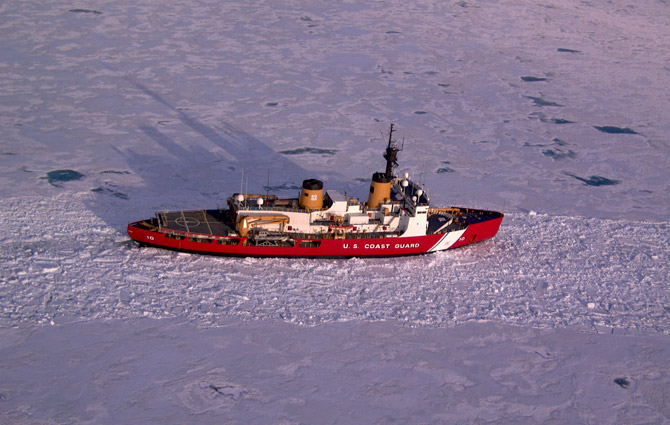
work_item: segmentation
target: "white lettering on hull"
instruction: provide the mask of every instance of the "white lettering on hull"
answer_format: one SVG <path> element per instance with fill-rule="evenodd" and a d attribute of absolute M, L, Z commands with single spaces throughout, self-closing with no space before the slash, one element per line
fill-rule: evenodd
<path fill-rule="evenodd" d="M 389 249 L 392 245 L 388 243 L 384 244 L 377 244 L 369 243 L 371 244 L 366 244 L 361 247 L 364 249 Z M 420 243 L 408 243 L 404 244 L 395 244 L 394 248 L 399 249 L 420 248 Z M 358 243 L 353 245 L 347 244 L 343 244 L 343 249 L 359 249 Z"/>
<path fill-rule="evenodd" d="M 365 244 L 364 247 L 366 249 L 388 249 L 390 246 L 390 244 Z"/>
<path fill-rule="evenodd" d="M 397 249 L 416 248 L 419 248 L 421 244 L 417 243 L 412 243 L 410 244 L 396 244 L 395 247 Z"/>

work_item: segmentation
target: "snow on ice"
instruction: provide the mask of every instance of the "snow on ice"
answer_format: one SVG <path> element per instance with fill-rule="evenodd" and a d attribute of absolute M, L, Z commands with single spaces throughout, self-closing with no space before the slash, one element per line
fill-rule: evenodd
<path fill-rule="evenodd" d="M 94 2 L 85 5 L 27 0 L 0 5 L 0 155 L 0 423 L 286 423 L 670 423 L 670 270 L 670 199 L 669 92 L 670 8 L 665 2 L 565 1 L 291 2 Z M 464 249 L 413 258 L 333 260 L 235 259 L 196 256 L 135 246 L 125 234 L 125 224 L 165 209 L 216 207 L 244 181 L 250 191 L 278 190 L 291 197 L 304 178 L 320 178 L 330 187 L 364 198 L 371 173 L 381 166 L 382 133 L 392 121 L 406 139 L 399 172 L 409 171 L 426 186 L 433 203 L 503 210 L 507 215 L 496 239 Z"/>
<path fill-rule="evenodd" d="M 667 357 L 665 335 L 639 337 L 577 332 L 564 328 L 542 329 L 473 322 L 450 328 L 405 327 L 395 322 L 374 321 L 329 323 L 313 327 L 299 327 L 280 322 L 223 320 L 218 327 L 201 328 L 185 319 L 84 321 L 56 328 L 37 328 L 28 334 L 18 329 L 1 329 L 3 381 L 0 394 L 8 423 L 163 423 L 521 423 L 663 423 L 668 414 Z"/>
<path fill-rule="evenodd" d="M 137 317 L 167 318 L 178 316 L 213 326 L 223 317 L 257 320 L 279 319 L 304 325 L 353 320 L 398 320 L 413 325 L 450 326 L 474 320 L 492 320 L 503 323 L 541 327 L 574 326 L 587 330 L 619 328 L 619 332 L 667 333 L 670 328 L 666 286 L 670 231 L 667 223 L 514 213 L 507 215 L 503 232 L 492 241 L 465 249 L 412 258 L 342 260 L 223 258 L 185 254 L 151 248 L 142 248 L 86 210 L 86 204 L 96 201 L 97 193 L 66 194 L 46 199 L 22 197 L 0 202 L 6 225 L 18 231 L 4 239 L 0 272 L 5 277 L 3 314 L 0 325 L 63 323 L 82 318 L 110 320 Z"/>

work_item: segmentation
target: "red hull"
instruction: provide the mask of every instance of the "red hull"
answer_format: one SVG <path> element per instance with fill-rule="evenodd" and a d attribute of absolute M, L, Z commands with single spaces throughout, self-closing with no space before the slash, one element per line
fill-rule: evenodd
<path fill-rule="evenodd" d="M 247 245 L 247 238 L 237 237 L 221 237 L 209 235 L 182 233 L 176 239 L 173 231 L 169 234 L 159 231 L 153 231 L 143 227 L 137 222 L 128 224 L 128 234 L 134 240 L 142 244 L 186 252 L 228 256 L 275 257 L 318 257 L 322 258 L 371 257 L 382 257 L 416 255 L 456 248 L 490 239 L 498 233 L 503 217 L 501 213 L 500 217 L 468 225 L 464 230 L 453 232 L 411 237 L 398 237 L 371 239 L 297 239 L 294 246 L 269 246 Z M 319 245 L 317 246 L 300 246 L 302 245 Z"/>

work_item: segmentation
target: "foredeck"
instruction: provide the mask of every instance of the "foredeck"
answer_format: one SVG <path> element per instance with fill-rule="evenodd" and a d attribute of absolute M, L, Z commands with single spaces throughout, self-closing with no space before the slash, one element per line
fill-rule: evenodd
<path fill-rule="evenodd" d="M 499 218 L 503 216 L 503 214 L 495 211 L 479 210 L 467 208 L 459 208 L 461 213 L 459 219 L 470 225 L 495 219 Z"/>
<path fill-rule="evenodd" d="M 172 230 L 182 232 L 221 236 L 227 236 L 232 233 L 234 233 L 232 220 L 227 210 L 194 210 L 192 211 L 174 211 L 157 213 L 161 228 L 164 230 Z"/>

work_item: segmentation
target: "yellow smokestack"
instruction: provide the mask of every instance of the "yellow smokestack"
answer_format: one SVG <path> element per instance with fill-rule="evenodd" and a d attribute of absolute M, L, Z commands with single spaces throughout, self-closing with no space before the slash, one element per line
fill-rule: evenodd
<path fill-rule="evenodd" d="M 300 208 L 310 210 L 323 208 L 323 184 L 320 180 L 314 179 L 308 179 L 303 181 L 301 193 L 299 200 L 299 204 Z"/>
<path fill-rule="evenodd" d="M 368 209 L 375 209 L 379 208 L 380 204 L 384 202 L 390 201 L 391 189 L 393 182 L 393 178 L 388 176 L 384 173 L 377 172 L 373 174 L 370 190 L 370 193 L 368 203 Z"/>

